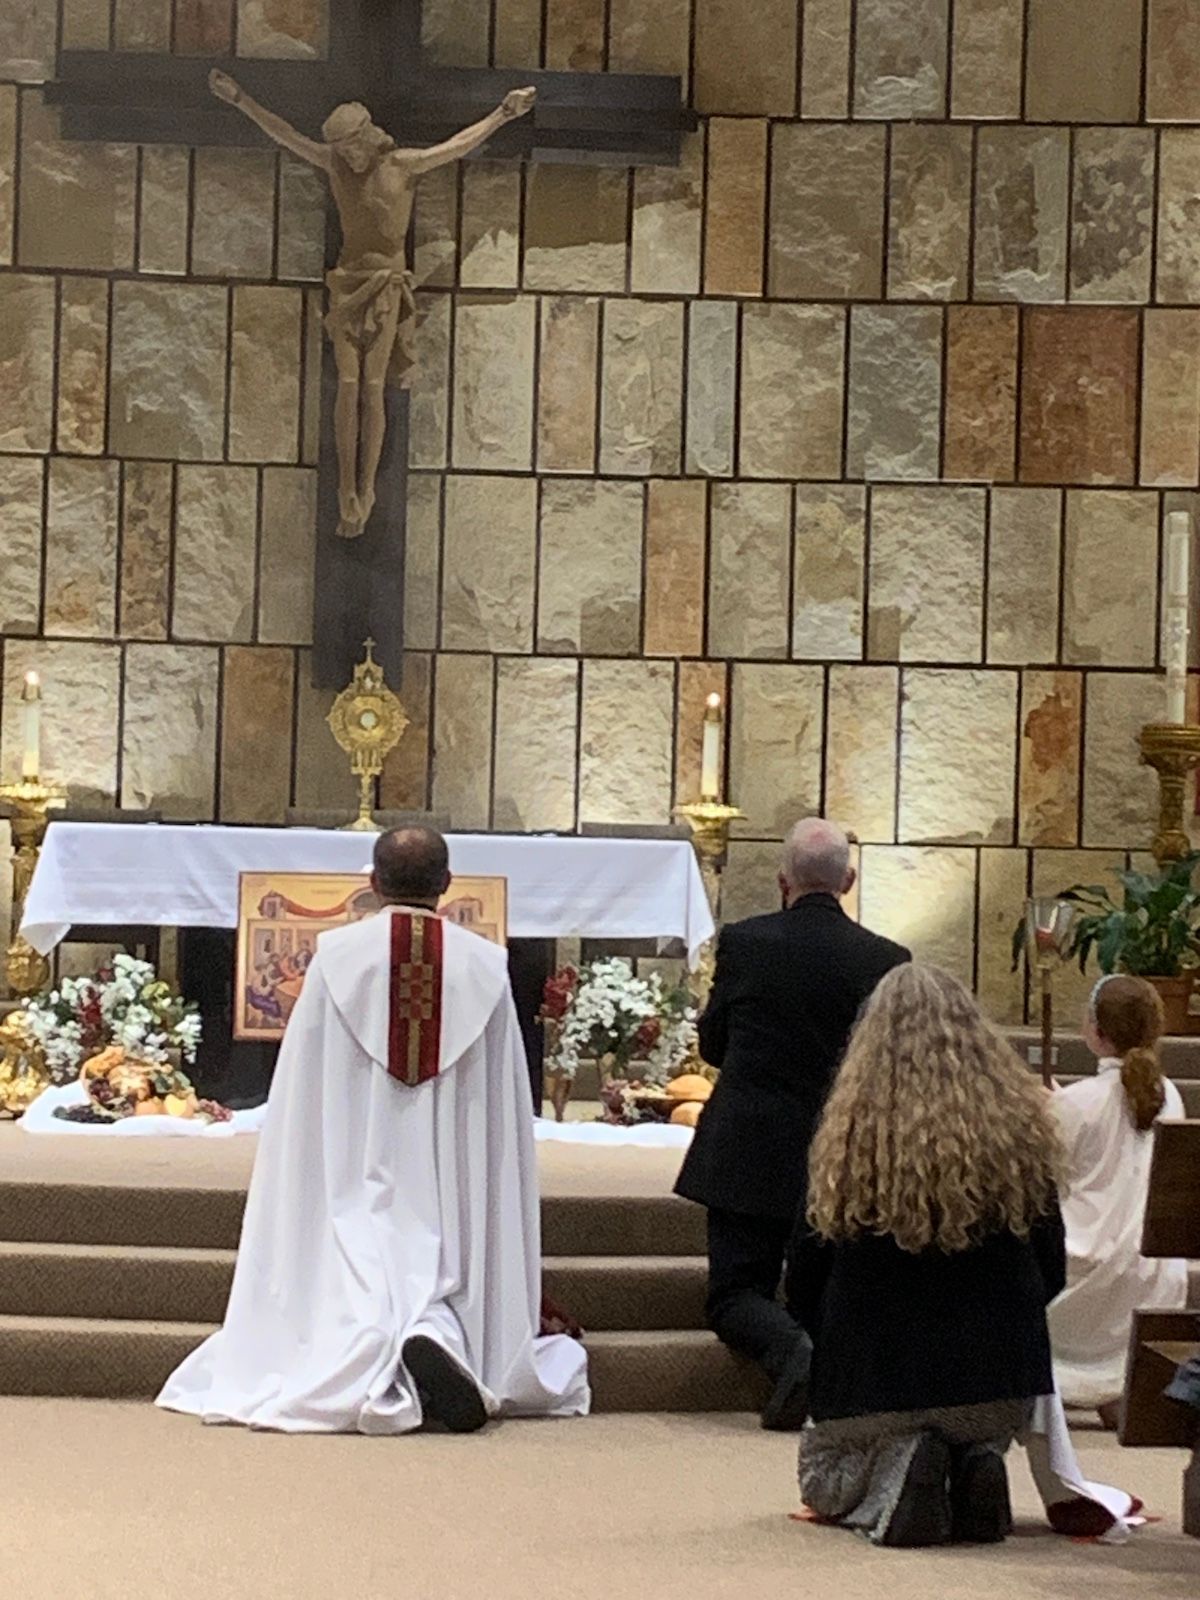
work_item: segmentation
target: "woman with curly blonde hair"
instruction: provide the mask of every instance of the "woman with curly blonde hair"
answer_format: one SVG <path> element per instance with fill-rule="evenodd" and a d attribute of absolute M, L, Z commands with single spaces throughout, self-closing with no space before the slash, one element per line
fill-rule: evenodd
<path fill-rule="evenodd" d="M 816 1515 L 864 1531 L 876 1544 L 905 1545 L 1001 1540 L 1012 1526 L 1003 1453 L 1030 1420 L 1036 1398 L 1054 1393 L 1046 1308 L 1065 1280 L 1064 1242 L 1055 1188 L 1061 1152 L 1048 1097 L 956 978 L 916 964 L 897 968 L 881 982 L 861 1019 L 828 1100 L 810 1155 L 807 1223 L 794 1247 L 789 1300 L 814 1342 L 809 1426 L 800 1449 L 800 1483 L 805 1502 Z"/>

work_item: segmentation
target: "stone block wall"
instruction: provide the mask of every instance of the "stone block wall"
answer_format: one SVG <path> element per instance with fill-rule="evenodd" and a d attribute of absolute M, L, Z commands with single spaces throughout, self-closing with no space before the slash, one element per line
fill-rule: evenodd
<path fill-rule="evenodd" d="M 1148 843 L 1155 784 L 1136 764 L 1136 729 L 1163 710 L 1159 596 L 1163 510 L 1197 507 L 1200 458 L 1200 12 L 1187 0 L 425 0 L 426 44 L 445 62 L 679 72 L 703 121 L 677 171 L 512 166 L 482 160 L 423 180 L 415 227 L 424 380 L 413 401 L 404 696 L 415 723 L 383 783 L 387 804 L 435 806 L 462 828 L 572 829 L 582 822 L 661 822 L 697 787 L 702 703 L 713 687 L 728 694 L 730 793 L 746 812 L 728 868 L 731 915 L 771 905 L 776 836 L 799 813 L 827 808 L 862 839 L 862 915 L 970 978 L 1007 1021 L 1026 1005 L 1007 963 L 1008 933 L 1026 890 L 1101 879 Z M 59 25 L 72 46 L 307 57 L 324 51 L 327 6 L 316 0 L 9 0 L 0 16 L 0 624 L 5 636 L 0 766 L 18 759 L 16 694 L 29 666 L 45 675 L 47 765 L 82 797 L 114 797 L 182 818 L 280 822 L 287 807 L 347 804 L 353 790 L 308 681 L 324 200 L 309 170 L 273 152 L 67 146 L 42 95 Z"/>

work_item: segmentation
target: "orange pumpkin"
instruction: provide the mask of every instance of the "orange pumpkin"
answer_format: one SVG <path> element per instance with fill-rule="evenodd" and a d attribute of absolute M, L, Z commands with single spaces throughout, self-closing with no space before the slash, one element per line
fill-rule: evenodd
<path fill-rule="evenodd" d="M 681 1103 L 673 1109 L 670 1119 L 672 1125 L 695 1127 L 703 1111 L 703 1105 L 694 1101 Z"/>
<path fill-rule="evenodd" d="M 670 1099 L 684 1102 L 705 1102 L 711 1097 L 713 1085 L 705 1078 L 695 1073 L 682 1075 L 668 1082 L 666 1086 L 666 1094 Z"/>

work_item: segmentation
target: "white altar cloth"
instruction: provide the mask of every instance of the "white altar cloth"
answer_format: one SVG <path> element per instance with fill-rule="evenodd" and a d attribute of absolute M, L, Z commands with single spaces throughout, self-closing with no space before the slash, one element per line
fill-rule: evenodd
<path fill-rule="evenodd" d="M 370 868 L 371 836 L 328 830 L 242 828 L 217 826 L 92 824 L 55 822 L 49 828 L 26 903 L 21 931 L 34 948 L 46 955 L 73 926 L 110 925 L 236 927 L 239 876 L 242 871 L 361 872 Z M 585 936 L 600 939 L 676 938 L 685 942 L 692 962 L 713 932 L 712 917 L 693 848 L 688 841 L 456 834 L 448 836 L 452 870 L 463 875 L 502 875 L 508 880 L 510 938 Z"/>

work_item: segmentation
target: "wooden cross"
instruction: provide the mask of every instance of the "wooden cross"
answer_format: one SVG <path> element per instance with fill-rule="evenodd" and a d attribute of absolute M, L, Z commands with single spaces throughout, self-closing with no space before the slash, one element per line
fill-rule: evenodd
<path fill-rule="evenodd" d="M 401 145 L 435 144 L 487 114 L 512 89 L 531 82 L 539 91 L 535 113 L 502 129 L 485 147 L 486 156 L 624 165 L 678 165 L 681 133 L 696 126 L 695 116 L 683 106 L 679 77 L 445 67 L 427 62 L 421 42 L 421 0 L 331 0 L 329 55 L 320 61 L 197 58 L 145 53 L 59 51 L 55 83 L 47 85 L 47 98 L 61 107 L 64 137 L 122 143 L 257 146 L 267 141 L 240 113 L 212 98 L 206 81 L 213 65 L 229 72 L 258 100 L 306 134 L 316 136 L 322 119 L 339 101 L 361 100 Z M 312 676 L 318 687 L 341 688 L 349 681 L 368 633 L 378 641 L 378 660 L 393 684 L 400 682 L 403 650 L 403 597 L 408 445 L 407 393 L 389 389 L 387 442 L 379 471 L 376 514 L 358 539 L 337 539 L 337 469 L 331 421 L 337 379 L 327 342 L 323 360 Z M 327 209 L 326 252 L 328 266 L 335 264 L 340 241 L 336 211 Z"/>

